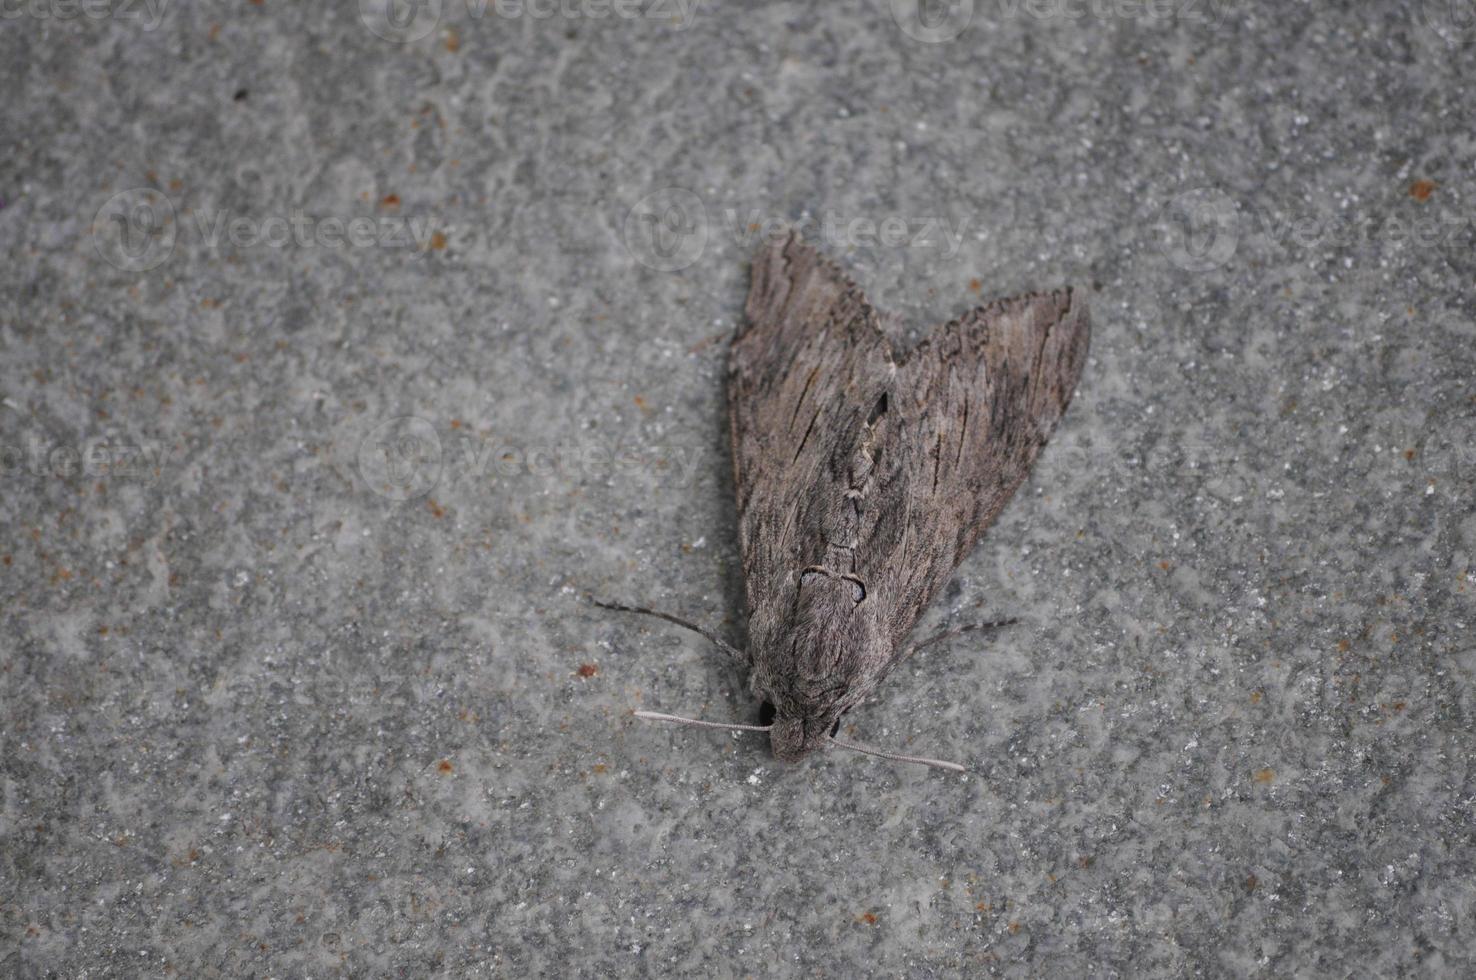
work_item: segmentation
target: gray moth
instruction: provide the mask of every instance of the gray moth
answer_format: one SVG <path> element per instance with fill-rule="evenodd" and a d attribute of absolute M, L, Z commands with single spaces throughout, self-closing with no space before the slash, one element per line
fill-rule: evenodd
<path fill-rule="evenodd" d="M 1020 486 L 1071 400 L 1086 361 L 1090 325 L 1085 300 L 1070 288 L 995 301 L 935 328 L 911 350 L 898 354 L 887 336 L 898 320 L 876 310 L 842 269 L 793 234 L 761 246 L 753 261 L 745 319 L 730 347 L 727 389 L 739 532 L 747 605 L 747 648 L 741 651 L 701 626 L 647 608 L 601 603 L 604 607 L 654 615 L 703 634 L 747 669 L 750 692 L 764 704 L 766 725 L 732 725 L 641 711 L 639 717 L 724 729 L 768 732 L 774 756 L 792 762 L 832 745 L 962 771 L 956 764 L 880 751 L 836 738 L 841 716 L 870 696 L 887 675 L 920 649 L 965 631 L 1005 625 L 999 622 L 960 627 L 909 643 L 919 617 Z"/>

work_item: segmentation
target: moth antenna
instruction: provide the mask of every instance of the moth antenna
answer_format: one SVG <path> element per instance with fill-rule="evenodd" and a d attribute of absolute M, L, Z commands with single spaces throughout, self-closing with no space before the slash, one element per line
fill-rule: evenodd
<path fill-rule="evenodd" d="M 837 746 L 888 760 L 911 763 L 915 763 L 957 772 L 968 772 L 965 767 L 957 764 L 931 758 L 911 756 L 883 751 L 831 737 L 830 741 Z"/>
<path fill-rule="evenodd" d="M 771 730 L 771 725 L 764 726 L 720 723 L 688 718 L 650 711 L 639 710 L 634 712 L 634 716 L 645 720 L 679 724 L 712 729 L 751 732 L 766 732 Z"/>
<path fill-rule="evenodd" d="M 646 608 L 607 602 L 594 598 L 590 599 L 595 605 L 609 610 L 630 612 L 652 616 L 685 628 L 702 636 L 714 644 L 739 663 L 746 665 L 748 661 L 746 655 L 711 631 L 699 625 L 670 614 Z"/>

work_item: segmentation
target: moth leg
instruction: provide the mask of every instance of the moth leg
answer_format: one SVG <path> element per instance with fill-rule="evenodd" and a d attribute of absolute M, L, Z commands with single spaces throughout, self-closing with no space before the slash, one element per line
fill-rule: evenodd
<path fill-rule="evenodd" d="M 1000 628 L 1016 624 L 1018 620 L 1013 618 L 965 625 L 942 631 L 912 646 L 902 659 L 907 659 L 921 650 L 940 642 L 965 633 L 983 630 Z"/>
<path fill-rule="evenodd" d="M 606 602 L 596 599 L 591 599 L 594 604 L 605 609 L 637 613 L 655 617 L 685 628 L 706 638 L 738 663 L 747 666 L 748 660 L 745 654 L 711 631 L 699 625 L 670 614 L 642 607 L 638 607 Z"/>

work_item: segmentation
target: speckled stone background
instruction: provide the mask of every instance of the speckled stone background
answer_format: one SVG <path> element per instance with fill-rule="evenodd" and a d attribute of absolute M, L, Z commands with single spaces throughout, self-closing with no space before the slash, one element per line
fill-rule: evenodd
<path fill-rule="evenodd" d="M 1476 697 L 1472 690 L 1476 456 L 1476 8 L 1467 0 L 1373 4 L 979 0 L 971 4 L 718 4 L 693 0 L 422 0 L 419 6 L 27 0 L 0 15 L 0 448 L 0 972 L 9 977 L 239 977 L 585 975 L 1469 976 L 1476 968 Z M 755 243 L 794 222 L 919 331 L 990 296 L 1071 283 L 1092 296 L 1094 348 L 1078 398 L 1034 474 L 922 625 L 1010 614 L 1022 624 L 919 656 L 851 719 L 857 740 L 969 763 L 968 777 L 840 753 L 785 768 L 761 739 L 637 723 L 634 706 L 735 721 L 756 716 L 739 678 L 698 639 L 661 623 L 590 609 L 583 594 L 649 602 L 743 636 L 721 378 Z"/>

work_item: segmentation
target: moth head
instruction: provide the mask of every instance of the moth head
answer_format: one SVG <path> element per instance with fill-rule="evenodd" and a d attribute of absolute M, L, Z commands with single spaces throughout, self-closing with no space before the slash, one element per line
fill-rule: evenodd
<path fill-rule="evenodd" d="M 844 712 L 838 706 L 824 705 L 785 706 L 777 708 L 766 702 L 763 709 L 764 721 L 770 723 L 771 748 L 775 757 L 784 762 L 798 761 L 812 752 L 828 747 L 832 736 L 838 731 L 840 715 Z"/>

